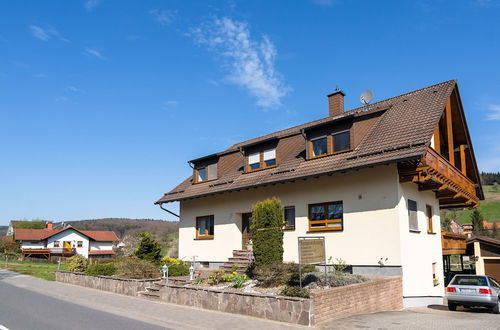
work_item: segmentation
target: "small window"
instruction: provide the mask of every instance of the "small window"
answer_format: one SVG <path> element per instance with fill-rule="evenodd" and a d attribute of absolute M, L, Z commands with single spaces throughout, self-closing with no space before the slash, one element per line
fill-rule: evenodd
<path fill-rule="evenodd" d="M 437 276 L 437 263 L 432 263 L 433 282 L 434 286 L 440 285 L 439 284 L 439 280 Z"/>
<path fill-rule="evenodd" d="M 328 137 L 325 136 L 314 139 L 311 140 L 311 158 L 322 156 L 327 154 L 327 138 Z"/>
<path fill-rule="evenodd" d="M 295 207 L 293 206 L 288 206 L 290 207 L 285 207 L 284 211 L 285 225 L 285 229 L 295 229 Z"/>
<path fill-rule="evenodd" d="M 196 183 L 217 179 L 217 163 L 216 163 L 206 166 L 197 168 L 195 171 L 195 175 Z"/>
<path fill-rule="evenodd" d="M 268 168 L 276 166 L 277 163 L 276 158 L 276 149 L 270 149 L 260 152 L 252 153 L 248 155 L 248 166 L 247 171 L 251 172 L 256 170 Z"/>
<path fill-rule="evenodd" d="M 418 227 L 417 208 L 417 202 L 412 200 L 408 199 L 408 205 L 409 225 L 409 230 L 418 232 Z"/>
<path fill-rule="evenodd" d="M 252 170 L 256 170 L 260 168 L 261 167 L 260 160 L 260 153 L 253 153 L 248 156 L 249 169 Z"/>
<path fill-rule="evenodd" d="M 433 234 L 434 233 L 433 226 L 433 213 L 432 208 L 430 205 L 426 205 L 427 227 L 428 225 L 427 231 L 429 234 Z"/>
<path fill-rule="evenodd" d="M 350 136 L 349 131 L 346 131 L 342 132 L 336 133 L 332 135 L 333 139 L 333 152 L 338 152 L 350 149 Z"/>
<path fill-rule="evenodd" d="M 59 248 L 60 246 L 60 241 L 54 241 L 54 248 Z"/>
<path fill-rule="evenodd" d="M 309 231 L 321 231 L 326 230 L 339 231 L 343 230 L 343 205 L 341 201 L 336 202 L 332 202 L 316 204 L 309 204 Z"/>
<path fill-rule="evenodd" d="M 214 237 L 214 217 L 215 216 L 211 215 L 209 216 L 197 217 L 196 220 L 196 238 L 199 239 L 210 239 Z"/>
<path fill-rule="evenodd" d="M 77 241 L 77 246 L 78 248 L 82 248 L 83 246 L 83 241 Z"/>

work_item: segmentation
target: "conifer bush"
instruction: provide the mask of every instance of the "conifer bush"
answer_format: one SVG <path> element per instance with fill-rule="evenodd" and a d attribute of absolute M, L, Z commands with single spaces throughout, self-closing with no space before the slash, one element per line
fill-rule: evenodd
<path fill-rule="evenodd" d="M 255 267 L 259 267 L 275 263 L 281 263 L 283 260 L 283 238 L 284 216 L 284 208 L 280 200 L 275 197 L 262 201 L 255 204 L 252 209 L 252 224 L 251 224 L 253 248 L 253 252 L 255 260 Z"/>

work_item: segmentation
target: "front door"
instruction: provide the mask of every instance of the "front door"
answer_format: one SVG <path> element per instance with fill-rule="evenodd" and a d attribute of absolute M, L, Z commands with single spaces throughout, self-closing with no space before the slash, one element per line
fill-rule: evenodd
<path fill-rule="evenodd" d="M 248 249 L 248 244 L 251 239 L 251 228 L 250 228 L 252 220 L 252 213 L 243 213 L 242 216 L 242 247 L 243 251 Z"/>
<path fill-rule="evenodd" d="M 72 245 L 72 242 L 70 241 L 64 241 L 63 244 L 63 248 L 66 249 L 71 249 Z"/>

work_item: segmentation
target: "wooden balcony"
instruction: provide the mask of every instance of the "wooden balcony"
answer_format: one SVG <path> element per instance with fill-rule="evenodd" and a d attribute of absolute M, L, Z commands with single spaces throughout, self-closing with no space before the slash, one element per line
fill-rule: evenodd
<path fill-rule="evenodd" d="M 432 190 L 436 192 L 436 196 L 439 200 L 441 209 L 452 208 L 465 208 L 477 207 L 479 199 L 476 190 L 476 184 L 469 179 L 458 169 L 442 156 L 433 149 L 429 147 L 423 159 L 417 164 L 400 164 L 398 167 L 400 178 L 400 182 L 413 182 L 419 185 L 419 191 Z"/>
<path fill-rule="evenodd" d="M 35 248 L 31 249 L 22 249 L 22 254 L 23 258 L 36 257 L 43 257 L 47 259 L 51 259 L 49 258 L 53 255 L 68 257 L 66 256 L 72 256 L 76 254 L 76 249 L 74 248 Z"/>
<path fill-rule="evenodd" d="M 442 238 L 442 255 L 462 255 L 466 253 L 466 236 L 464 235 L 447 232 L 441 232 Z"/>

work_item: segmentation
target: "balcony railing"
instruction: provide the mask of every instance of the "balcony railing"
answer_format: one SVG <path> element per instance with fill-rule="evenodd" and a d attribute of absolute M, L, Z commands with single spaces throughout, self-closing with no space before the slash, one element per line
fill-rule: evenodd
<path fill-rule="evenodd" d="M 429 147 L 423 161 L 423 165 L 428 166 L 435 171 L 440 175 L 451 181 L 450 183 L 457 185 L 460 190 L 465 193 L 468 198 L 478 201 L 479 199 L 476 194 L 475 184 L 460 171 L 447 160 L 433 149 Z"/>
<path fill-rule="evenodd" d="M 67 255 L 76 254 L 76 248 L 50 248 L 51 255 L 52 254 L 60 254 Z"/>

